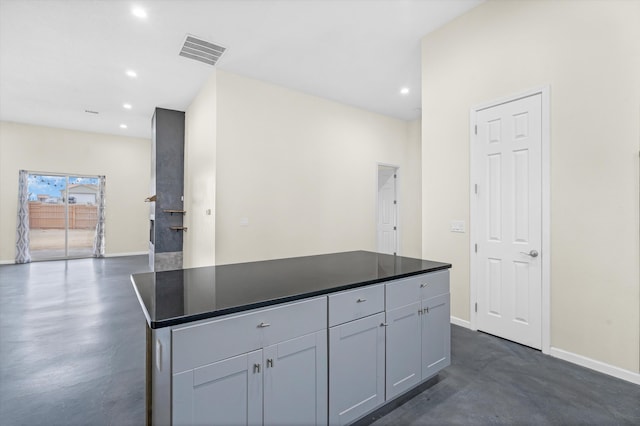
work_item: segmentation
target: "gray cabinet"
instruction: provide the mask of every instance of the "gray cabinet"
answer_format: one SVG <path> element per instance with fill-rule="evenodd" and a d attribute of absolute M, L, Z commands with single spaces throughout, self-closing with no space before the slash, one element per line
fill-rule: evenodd
<path fill-rule="evenodd" d="M 449 271 L 439 271 L 300 301 L 172 327 L 165 340 L 157 342 L 155 367 L 159 373 L 170 370 L 171 393 L 165 398 L 172 410 L 161 417 L 154 417 L 154 424 L 193 425 L 344 425 L 352 423 L 436 374 L 450 363 Z M 170 348 L 170 362 L 162 359 L 162 345 Z"/>
<path fill-rule="evenodd" d="M 172 406 L 171 423 L 177 425 L 327 425 L 327 307 L 326 297 L 308 300 L 250 312 L 172 329 Z"/>
<path fill-rule="evenodd" d="M 417 301 L 409 304 L 386 312 L 386 321 L 388 325 L 386 332 L 386 357 L 387 361 L 386 372 L 386 395 L 387 399 L 398 395 L 418 384 L 422 379 L 422 360 L 421 356 L 422 346 L 421 332 L 422 328 L 420 311 L 422 302 Z"/>
<path fill-rule="evenodd" d="M 326 329 L 315 333 L 270 346 L 264 349 L 264 383 L 263 390 L 264 412 L 264 426 L 289 425 L 327 425 L 327 336 Z"/>
<path fill-rule="evenodd" d="M 172 425 L 261 425 L 263 415 L 262 411 L 263 379 L 260 365 L 262 361 L 262 349 L 198 368 L 180 373 L 173 376 L 173 396 Z"/>
<path fill-rule="evenodd" d="M 385 287 L 386 297 L 386 321 L 388 325 L 386 332 L 386 399 L 394 398 L 419 383 L 431 377 L 450 364 L 450 320 L 449 271 L 439 271 L 388 283 Z"/>
<path fill-rule="evenodd" d="M 385 357 L 384 290 L 382 285 L 335 294 L 329 297 L 329 324 L 338 322 L 335 318 L 352 320 L 329 328 L 329 425 L 345 425 L 355 420 L 384 403 Z"/>
<path fill-rule="evenodd" d="M 422 302 L 421 324 L 422 328 L 422 379 L 426 379 L 434 375 L 450 364 L 450 306 L 449 293 L 435 297 L 430 298 Z"/>

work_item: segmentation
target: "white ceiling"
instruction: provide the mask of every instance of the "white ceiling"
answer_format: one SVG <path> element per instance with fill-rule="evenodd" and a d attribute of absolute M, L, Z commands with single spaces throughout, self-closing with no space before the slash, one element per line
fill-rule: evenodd
<path fill-rule="evenodd" d="M 423 36 L 479 4 L 482 0 L 264 0 L 148 0 L 144 1 L 96 0 L 0 0 L 0 120 L 127 136 L 150 137 L 150 119 L 155 107 L 185 110 L 213 70 L 210 66 L 177 55 L 187 33 L 227 47 L 227 51 L 216 65 L 220 69 L 280 85 L 405 120 L 420 117 L 420 41 Z M 147 19 L 136 18 L 131 11 L 135 5 L 147 11 Z M 139 76 L 134 79 L 125 76 L 126 69 L 134 69 Z M 410 87 L 409 95 L 398 94 L 402 86 Z M 133 106 L 129 111 L 121 107 L 125 102 Z M 98 111 L 97 116 L 84 110 Z"/>

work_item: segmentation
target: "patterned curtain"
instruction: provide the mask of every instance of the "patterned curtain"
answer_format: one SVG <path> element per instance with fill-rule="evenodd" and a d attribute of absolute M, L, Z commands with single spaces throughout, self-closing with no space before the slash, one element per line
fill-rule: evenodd
<path fill-rule="evenodd" d="M 16 236 L 16 254 L 15 263 L 27 263 L 31 262 L 31 259 L 29 247 L 30 243 L 29 232 L 29 218 L 28 171 L 24 170 L 19 170 L 19 177 L 18 208 Z"/>
<path fill-rule="evenodd" d="M 105 176 L 99 176 L 99 184 L 97 198 L 97 222 L 93 248 L 93 257 L 103 257 L 105 253 L 105 188 L 106 180 Z"/>

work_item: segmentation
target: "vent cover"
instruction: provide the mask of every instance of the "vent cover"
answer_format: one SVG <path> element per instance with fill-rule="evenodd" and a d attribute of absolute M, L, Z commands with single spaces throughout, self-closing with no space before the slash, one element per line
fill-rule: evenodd
<path fill-rule="evenodd" d="M 195 37 L 191 35 L 187 35 L 179 55 L 188 58 L 192 59 L 214 66 L 218 61 L 226 49 L 226 48 L 204 40 Z"/>

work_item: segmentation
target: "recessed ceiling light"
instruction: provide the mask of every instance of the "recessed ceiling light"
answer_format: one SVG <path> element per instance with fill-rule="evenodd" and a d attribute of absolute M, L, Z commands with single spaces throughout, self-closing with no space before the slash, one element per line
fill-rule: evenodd
<path fill-rule="evenodd" d="M 132 10 L 132 14 L 137 17 L 143 19 L 147 18 L 147 14 L 145 10 L 140 7 L 134 7 Z"/>
<path fill-rule="evenodd" d="M 123 108 L 128 109 L 132 109 L 132 105 L 128 103 L 124 103 L 123 106 Z"/>
<path fill-rule="evenodd" d="M 400 89 L 400 93 L 403 95 L 405 95 L 409 94 L 410 91 L 408 87 L 404 87 Z"/>
<path fill-rule="evenodd" d="M 137 77 L 137 73 L 135 71 L 131 70 L 127 70 L 126 73 L 126 75 L 132 78 L 133 78 Z"/>
<path fill-rule="evenodd" d="M 122 129 L 126 129 L 128 126 L 125 124 L 120 124 L 120 128 Z"/>

